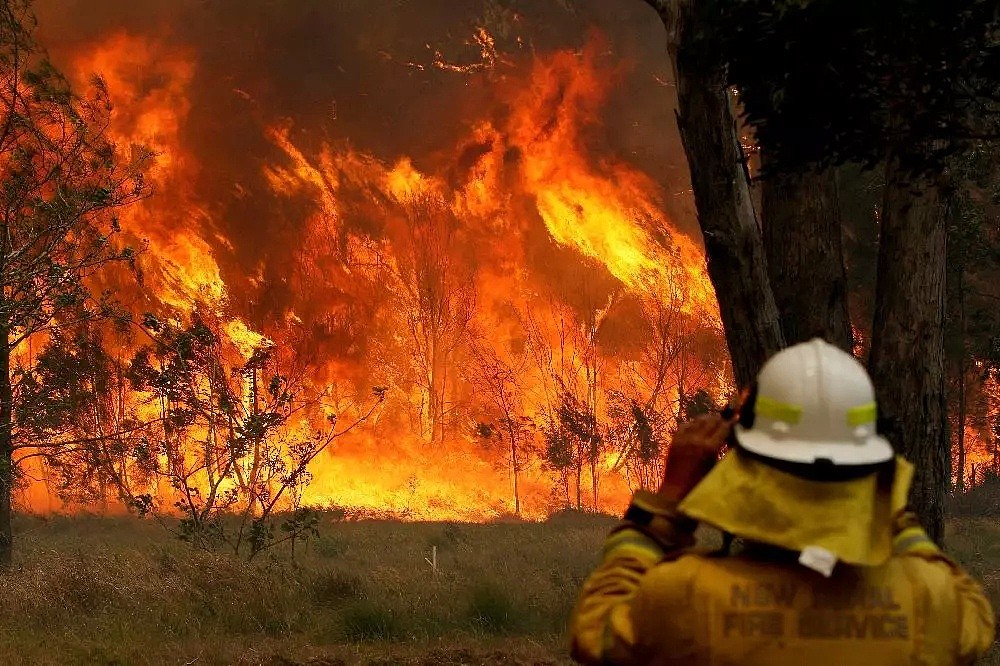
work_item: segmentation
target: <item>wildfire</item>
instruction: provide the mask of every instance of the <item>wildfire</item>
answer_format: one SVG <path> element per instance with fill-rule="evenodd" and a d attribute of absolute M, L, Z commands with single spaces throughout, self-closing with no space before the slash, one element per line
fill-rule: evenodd
<path fill-rule="evenodd" d="M 965 462 L 964 469 L 960 471 L 965 475 L 966 486 L 973 486 L 980 482 L 986 475 L 1000 472 L 996 466 L 998 458 L 996 434 L 1000 428 L 1000 383 L 995 376 L 989 375 L 983 381 L 979 392 L 984 398 L 985 404 L 975 406 L 974 410 L 969 410 L 964 434 Z M 972 412 L 984 414 L 982 418 L 969 418 Z M 958 463 L 957 451 L 953 451 L 953 462 Z M 953 477 L 960 472 L 953 463 Z M 974 363 L 981 372 L 982 362 L 978 361 Z"/>
<path fill-rule="evenodd" d="M 143 145 L 155 152 L 156 166 L 150 177 L 155 192 L 163 194 L 151 199 L 146 205 L 129 209 L 121 219 L 122 227 L 131 243 L 146 244 L 140 263 L 157 299 L 181 311 L 188 310 L 196 300 L 223 307 L 227 292 L 208 233 L 212 217 L 193 195 L 192 187 L 198 175 L 198 162 L 182 148 L 181 132 L 191 110 L 189 87 L 197 69 L 192 54 L 175 51 L 161 43 L 118 31 L 88 51 L 76 54 L 72 69 L 76 81 L 88 81 L 96 72 L 105 80 L 114 104 L 111 135 L 120 146 Z"/>
<path fill-rule="evenodd" d="M 484 28 L 472 38 L 481 60 L 469 65 L 454 64 L 435 51 L 429 68 L 470 77 L 470 85 L 493 87 L 500 100 L 432 155 L 380 158 L 336 134 L 321 142 L 298 140 L 298 121 L 261 122 L 259 134 L 281 157 L 257 164 L 258 186 L 237 183 L 241 197 L 254 197 L 262 216 L 279 209 L 296 210 L 295 229 L 283 231 L 281 250 L 263 247 L 252 261 L 237 256 L 241 239 L 224 234 L 242 221 L 198 187 L 205 174 L 199 151 L 183 135 L 193 109 L 190 88 L 200 66 L 197 53 L 121 31 L 74 53 L 72 70 L 79 81 L 96 71 L 103 75 L 117 110 L 111 130 L 119 145 L 145 144 L 157 151 L 153 198 L 127 213 L 121 223 L 130 240 L 149 244 L 139 263 L 144 280 L 125 300 L 184 322 L 206 313 L 215 320 L 233 365 L 243 364 L 263 350 L 309 359 L 301 390 L 317 395 L 315 407 L 290 421 L 284 440 L 292 442 L 323 421 L 349 420 L 364 386 L 376 386 L 386 402 L 371 418 L 313 460 L 303 502 L 420 518 L 482 519 L 512 511 L 512 478 L 522 516 L 539 517 L 566 504 L 617 506 L 630 488 L 618 471 L 630 432 L 612 430 L 610 423 L 628 413 L 624 396 L 667 419 L 678 417 L 681 402 L 699 389 L 719 398 L 728 384 L 718 356 L 717 309 L 700 247 L 667 219 L 659 186 L 640 170 L 589 145 L 616 73 L 599 64 L 600 42 L 582 49 L 507 58 Z M 579 403 L 602 429 L 598 459 L 556 472 L 541 453 L 560 436 L 553 429 L 560 402 Z M 45 511 L 48 494 L 36 482 L 27 493 L 30 506 Z M 547 274 L 558 264 L 572 264 L 569 278 Z M 281 282 L 267 281 L 271 262 L 280 262 Z M 509 71 L 501 81 L 488 75 L 502 64 Z M 128 357 L 138 342 L 122 342 L 121 357 Z M 486 420 L 508 427 L 491 429 L 473 427 Z M 502 400 L 488 401 L 488 390 L 500 391 Z"/>

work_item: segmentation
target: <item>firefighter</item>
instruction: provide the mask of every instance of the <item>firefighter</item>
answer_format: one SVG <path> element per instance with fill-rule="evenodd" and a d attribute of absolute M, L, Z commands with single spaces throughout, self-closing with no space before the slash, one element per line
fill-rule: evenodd
<path fill-rule="evenodd" d="M 583 664 L 795 664 L 800 666 L 830 664 L 967 664 L 987 651 L 994 638 L 994 614 L 980 587 L 927 536 L 905 504 L 914 469 L 877 432 L 873 384 L 864 369 L 853 357 L 820 339 L 792 346 L 771 358 L 761 370 L 755 387 L 736 416 L 711 415 L 681 425 L 673 441 L 659 492 L 637 491 L 621 523 L 606 539 L 602 562 L 586 581 L 571 618 L 572 656 Z M 735 536 L 742 546 L 736 554 L 695 548 L 694 530 L 700 522 Z M 730 451 L 715 464 L 726 441 Z"/>

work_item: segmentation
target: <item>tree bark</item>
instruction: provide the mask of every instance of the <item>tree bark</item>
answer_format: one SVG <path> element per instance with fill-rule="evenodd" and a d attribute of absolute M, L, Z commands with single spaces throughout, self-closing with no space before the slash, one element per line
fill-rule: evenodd
<path fill-rule="evenodd" d="M 965 474 L 966 454 L 965 431 L 967 416 L 967 386 L 966 377 L 967 369 L 966 365 L 967 355 L 967 325 L 964 286 L 964 264 L 958 270 L 958 288 L 960 327 L 962 337 L 961 344 L 961 351 L 958 362 L 958 391 L 957 448 L 957 464 L 956 487 L 958 493 L 965 493 Z"/>
<path fill-rule="evenodd" d="M 10 370 L 11 352 L 8 342 L 9 334 L 6 329 L 0 329 L 0 568 L 7 569 L 11 563 L 13 542 L 12 535 L 12 501 L 14 477 L 13 454 L 13 399 Z"/>
<path fill-rule="evenodd" d="M 577 510 L 582 510 L 583 507 L 582 502 L 582 478 L 583 464 L 582 451 L 580 451 L 578 446 L 578 451 L 579 459 L 576 465 L 576 506 Z"/>
<path fill-rule="evenodd" d="M 769 276 L 785 342 L 790 345 L 820 337 L 850 353 L 854 349 L 848 309 L 846 273 L 844 261 L 838 187 L 836 171 L 829 169 L 818 173 L 771 174 L 764 178 L 762 192 L 763 238 Z"/>
<path fill-rule="evenodd" d="M 744 386 L 752 382 L 766 359 L 784 347 L 777 309 L 769 282 L 761 234 L 751 196 L 749 177 L 732 110 L 722 64 L 702 52 L 695 53 L 690 45 L 691 37 L 699 31 L 698 4 L 687 0 L 646 0 L 658 12 L 667 30 L 667 44 L 673 66 L 678 100 L 677 120 L 689 167 L 699 222 L 704 238 L 708 273 L 715 290 L 737 386 Z"/>
<path fill-rule="evenodd" d="M 965 493 L 965 474 L 964 470 L 966 463 L 965 429 L 967 418 L 966 377 L 965 358 L 959 362 L 959 398 L 957 426 L 958 431 L 957 436 L 956 489 L 958 493 Z"/>
<path fill-rule="evenodd" d="M 911 503 L 933 539 L 940 541 L 943 537 L 943 504 L 949 476 L 949 443 L 946 434 L 946 414 L 943 335 L 946 267 L 946 222 L 951 196 L 941 184 L 926 178 L 911 177 L 901 169 L 896 159 L 889 159 L 886 170 L 886 183 L 880 230 L 877 288 L 869 367 L 878 397 L 880 429 L 898 451 L 916 464 L 916 472 L 911 493 Z"/>

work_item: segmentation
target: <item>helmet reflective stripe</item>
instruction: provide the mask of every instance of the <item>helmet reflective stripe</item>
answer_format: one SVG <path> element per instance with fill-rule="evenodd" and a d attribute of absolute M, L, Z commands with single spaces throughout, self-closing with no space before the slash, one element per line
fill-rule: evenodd
<path fill-rule="evenodd" d="M 847 411 L 847 421 L 850 426 L 858 426 L 874 422 L 877 415 L 877 406 L 875 402 L 872 402 L 852 408 Z"/>
<path fill-rule="evenodd" d="M 754 412 L 758 415 L 778 421 L 785 422 L 789 424 L 796 424 L 800 421 L 802 414 L 802 407 L 800 406 L 772 399 L 765 396 L 758 396 L 754 405 Z"/>
<path fill-rule="evenodd" d="M 794 425 L 800 421 L 803 411 L 801 406 L 783 402 L 763 396 L 758 396 L 754 408 L 755 413 L 768 418 Z M 877 407 L 875 401 L 848 409 L 846 415 L 848 426 L 859 426 L 876 421 Z"/>

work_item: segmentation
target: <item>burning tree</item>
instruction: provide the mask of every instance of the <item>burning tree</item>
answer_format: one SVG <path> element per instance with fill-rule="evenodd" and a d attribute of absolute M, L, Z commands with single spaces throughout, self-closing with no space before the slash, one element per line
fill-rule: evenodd
<path fill-rule="evenodd" d="M 623 472 L 631 487 L 636 488 L 655 489 L 663 477 L 664 467 L 666 435 L 670 419 L 661 413 L 652 412 L 642 405 L 628 398 L 620 392 L 614 392 L 611 396 L 609 408 L 609 417 L 613 425 L 609 430 L 612 443 L 619 455 L 615 468 Z"/>
<path fill-rule="evenodd" d="M 604 369 L 607 362 L 601 352 L 599 342 L 600 333 L 620 293 L 617 289 L 611 289 L 602 305 L 594 299 L 601 288 L 591 280 L 586 279 L 574 286 L 582 287 L 584 314 L 580 317 L 572 309 L 550 300 L 549 321 L 542 322 L 533 312 L 526 311 L 523 322 L 527 335 L 527 343 L 539 376 L 542 395 L 542 429 L 546 442 L 545 455 L 547 467 L 558 473 L 568 492 L 568 476 L 572 475 L 575 486 L 575 504 L 577 509 L 583 509 L 583 479 L 585 470 L 589 471 L 594 509 L 598 507 L 600 477 L 606 442 L 601 416 L 605 405 Z M 593 267 L 584 264 L 584 276 Z"/>
<path fill-rule="evenodd" d="M 592 406 L 580 398 L 558 378 L 558 401 L 553 412 L 547 414 L 547 422 L 543 427 L 546 443 L 545 457 L 549 468 L 560 473 L 564 479 L 567 472 L 572 472 L 575 483 L 575 503 L 578 510 L 583 510 L 582 484 L 584 469 L 589 467 L 594 510 L 597 509 L 599 480 L 598 469 L 605 439 L 603 430 L 598 422 L 596 413 Z"/>
<path fill-rule="evenodd" d="M 155 336 L 155 343 L 140 350 L 131 363 L 129 374 L 134 390 L 150 394 L 159 413 L 160 431 L 135 452 L 154 477 L 167 481 L 175 498 L 174 507 L 182 513 L 181 536 L 204 549 L 226 544 L 237 554 L 245 553 L 251 558 L 276 543 L 295 539 L 312 528 L 312 523 L 300 509 L 301 493 L 311 480 L 309 464 L 335 441 L 367 420 L 384 400 L 384 389 L 373 389 L 374 400 L 360 407 L 345 426 L 324 402 L 328 390 L 311 390 L 305 374 L 309 363 L 281 358 L 280 351 L 266 340 L 257 340 L 247 359 L 235 363 L 220 334 L 198 316 L 185 328 L 147 316 L 145 323 Z M 288 507 L 295 511 L 281 525 L 287 536 L 276 540 L 273 529 L 277 511 Z M 134 496 L 131 503 L 142 511 L 156 510 L 153 494 Z M 227 530 L 226 517 L 233 514 L 237 517 L 235 530 Z"/>
<path fill-rule="evenodd" d="M 685 311 L 686 299 L 679 283 L 667 286 L 658 298 L 645 298 L 641 305 L 643 329 L 635 337 L 643 341 L 636 358 L 627 360 L 619 366 L 619 390 L 610 392 L 608 437 L 618 456 L 614 468 L 623 472 L 632 487 L 652 488 L 661 481 L 664 447 L 679 423 L 711 408 L 717 395 L 728 382 L 718 332 L 714 326 Z"/>
<path fill-rule="evenodd" d="M 530 456 L 534 449 L 535 423 L 526 413 L 523 400 L 524 392 L 522 382 L 527 370 L 528 360 L 524 355 L 504 358 L 481 339 L 471 345 L 471 351 L 474 362 L 470 370 L 469 380 L 477 389 L 480 397 L 488 406 L 488 411 L 495 418 L 478 423 L 479 435 L 489 441 L 499 439 L 505 452 L 505 457 L 511 473 L 515 516 L 521 516 L 519 484 L 520 474 L 531 464 Z"/>
<path fill-rule="evenodd" d="M 457 356 L 465 345 L 475 306 L 475 294 L 471 271 L 462 263 L 457 239 L 459 222 L 443 204 L 428 196 L 420 195 L 410 201 L 405 213 L 411 215 L 402 238 L 397 241 L 399 245 L 393 271 L 397 288 L 396 298 L 408 335 L 407 343 L 413 363 L 421 396 L 420 408 L 423 431 L 431 442 L 441 442 L 445 440 L 450 407 L 449 397 L 459 376 L 453 367 Z"/>
<path fill-rule="evenodd" d="M 39 354 L 34 364 L 18 372 L 14 420 L 21 440 L 29 443 L 15 444 L 15 460 L 18 465 L 32 459 L 40 460 L 50 482 L 54 481 L 56 495 L 68 504 L 101 505 L 117 499 L 126 505 L 154 480 L 136 455 L 154 421 L 144 421 L 136 411 L 135 396 L 126 376 L 127 367 L 107 350 L 109 332 L 92 325 L 82 325 L 73 330 L 54 330 L 48 344 Z"/>
<path fill-rule="evenodd" d="M 1000 175 L 1000 145 L 984 142 L 976 146 L 956 161 L 954 175 L 960 186 L 949 221 L 947 270 L 948 306 L 945 315 L 945 347 L 950 411 L 949 415 L 953 446 L 952 474 L 956 491 L 964 493 L 970 465 L 978 462 L 980 469 L 995 439 L 988 422 L 996 415 L 990 407 L 991 391 L 996 389 L 996 374 L 1000 365 L 1000 315 L 995 305 L 999 297 L 997 278 L 1000 273 L 1000 227 L 997 223 L 998 179 Z M 993 458 L 989 465 L 996 471 L 997 460 Z"/>
<path fill-rule="evenodd" d="M 147 194 L 141 172 L 150 154 L 134 146 L 128 159 L 120 159 L 115 146 L 106 135 L 111 109 L 104 83 L 95 78 L 86 98 L 75 95 L 33 39 L 34 20 L 28 0 L 11 0 L 0 5 L 0 204 L 3 214 L 0 231 L 0 384 L 0 565 L 9 563 L 11 555 L 11 494 L 18 475 L 13 453 L 21 444 L 15 421 L 18 366 L 26 362 L 27 343 L 41 344 L 58 330 L 110 314 L 108 298 L 93 296 L 88 286 L 88 280 L 109 263 L 130 259 L 133 252 L 112 242 L 118 228 L 115 212 Z"/>

